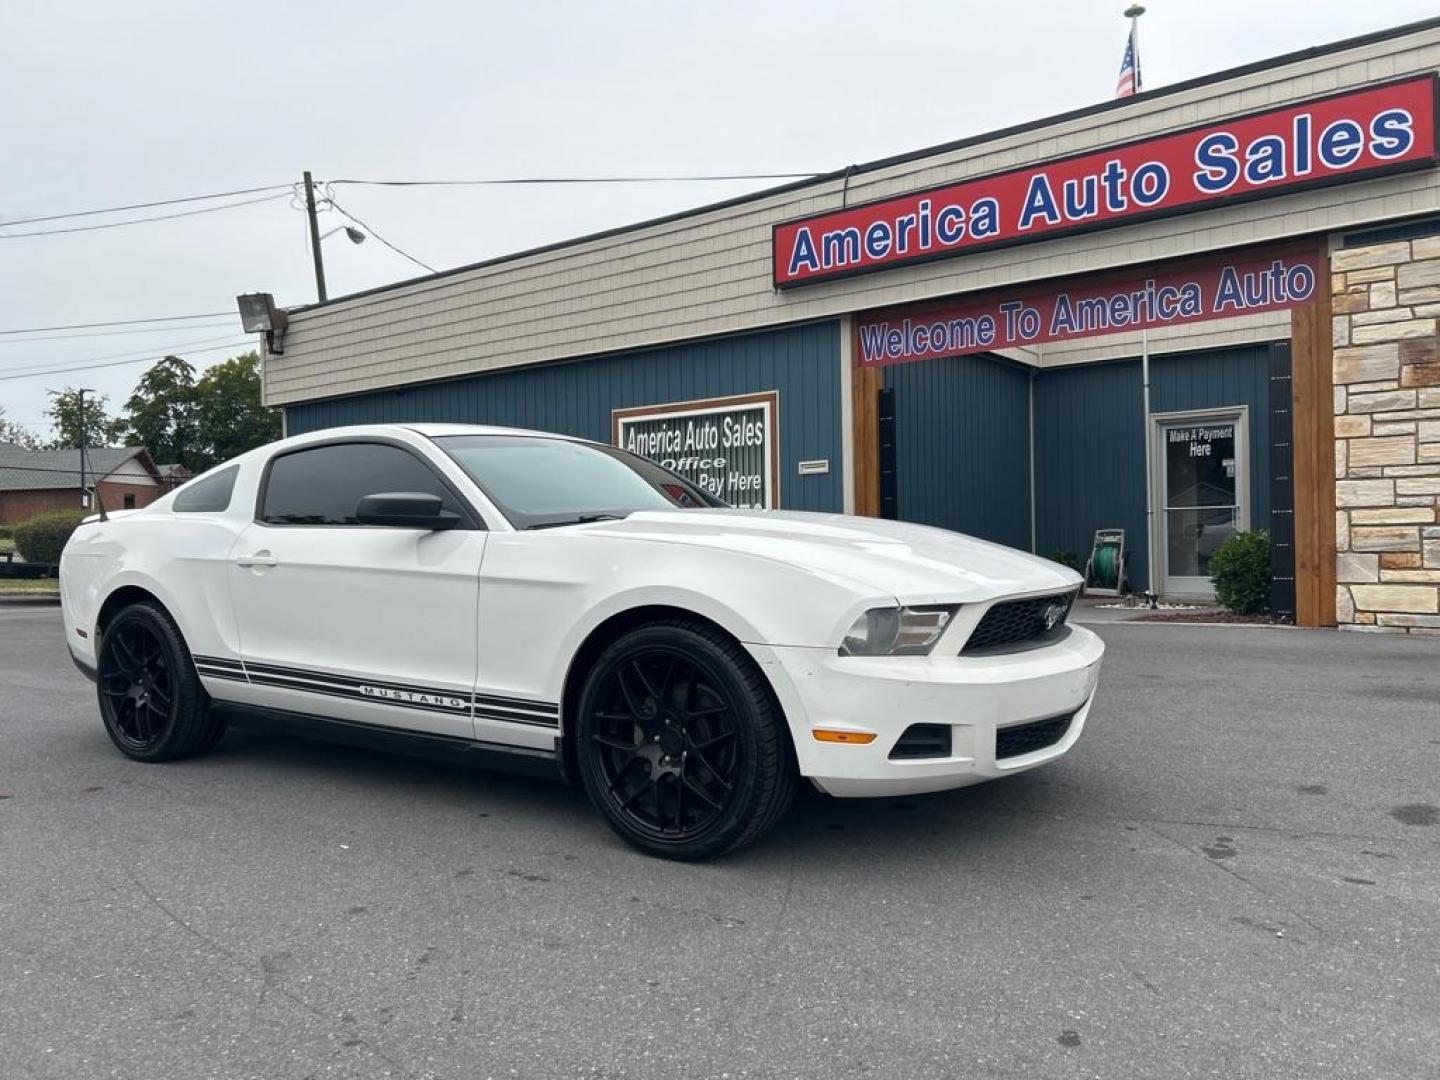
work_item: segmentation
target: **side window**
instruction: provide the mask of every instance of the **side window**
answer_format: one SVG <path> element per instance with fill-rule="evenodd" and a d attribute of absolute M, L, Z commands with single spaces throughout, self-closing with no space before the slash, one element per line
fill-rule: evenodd
<path fill-rule="evenodd" d="M 239 469 L 237 465 L 200 479 L 185 484 L 177 493 L 172 505 L 173 512 L 222 512 L 228 509 Z"/>
<path fill-rule="evenodd" d="M 260 519 L 270 524 L 356 525 L 355 511 L 362 496 L 387 492 L 419 492 L 441 496 L 445 510 L 462 515 L 466 513 L 434 472 L 408 451 L 391 445 L 368 443 L 349 443 L 324 446 L 287 453 L 272 459 Z"/>

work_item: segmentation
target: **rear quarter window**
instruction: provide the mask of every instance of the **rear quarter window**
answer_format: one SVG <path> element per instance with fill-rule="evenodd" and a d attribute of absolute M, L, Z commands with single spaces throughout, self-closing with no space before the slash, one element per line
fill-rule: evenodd
<path fill-rule="evenodd" d="M 177 493 L 172 505 L 172 511 L 177 513 L 222 512 L 228 509 L 239 470 L 238 464 L 185 484 Z"/>

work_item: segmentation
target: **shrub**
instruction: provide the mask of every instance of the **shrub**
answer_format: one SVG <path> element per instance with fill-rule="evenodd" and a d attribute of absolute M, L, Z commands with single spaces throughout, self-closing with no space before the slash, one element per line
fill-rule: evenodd
<path fill-rule="evenodd" d="M 1083 567 L 1079 556 L 1071 551 L 1058 549 L 1051 552 L 1047 557 L 1052 561 L 1077 571 L 1081 571 Z"/>
<path fill-rule="evenodd" d="M 1230 612 L 1240 614 L 1261 614 L 1270 611 L 1271 574 L 1270 536 L 1264 529 L 1237 533 L 1222 543 L 1210 558 L 1209 568 L 1218 602 Z"/>
<path fill-rule="evenodd" d="M 13 539 L 13 528 L 10 526 L 0 525 L 0 541 L 10 540 Z"/>
<path fill-rule="evenodd" d="M 14 527 L 14 538 L 17 549 L 26 562 L 45 564 L 57 564 L 65 544 L 77 526 L 89 512 L 82 509 L 52 511 L 40 514 Z"/>

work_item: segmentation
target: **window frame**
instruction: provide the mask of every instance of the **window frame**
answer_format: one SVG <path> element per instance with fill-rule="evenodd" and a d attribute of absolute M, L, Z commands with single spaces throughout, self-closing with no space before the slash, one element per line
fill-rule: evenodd
<path fill-rule="evenodd" d="M 461 511 L 460 520 L 452 529 L 464 531 L 489 531 L 484 518 L 465 494 L 429 460 L 414 447 L 402 440 L 384 436 L 364 436 L 327 439 L 287 448 L 271 455 L 266 461 L 257 488 L 252 517 L 254 524 L 268 528 L 368 529 L 395 529 L 399 526 L 372 525 L 348 523 L 273 522 L 265 520 L 263 511 L 274 464 L 280 459 L 313 450 L 338 446 L 377 445 L 399 449 L 420 463 L 454 498 Z"/>

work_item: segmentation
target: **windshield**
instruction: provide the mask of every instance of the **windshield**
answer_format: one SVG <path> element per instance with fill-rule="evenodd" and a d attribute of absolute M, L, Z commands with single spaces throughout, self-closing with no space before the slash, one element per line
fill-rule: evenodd
<path fill-rule="evenodd" d="M 637 455 L 604 445 L 537 436 L 461 435 L 434 439 L 466 472 L 517 528 L 541 528 L 622 517 L 636 511 L 722 506 L 726 505 L 677 475 Z"/>

